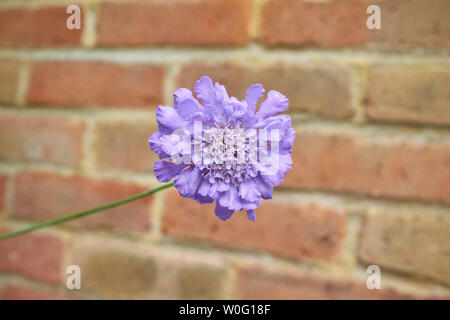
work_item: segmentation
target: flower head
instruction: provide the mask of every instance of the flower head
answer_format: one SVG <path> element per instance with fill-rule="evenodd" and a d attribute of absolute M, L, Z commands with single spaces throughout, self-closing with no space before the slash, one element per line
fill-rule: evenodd
<path fill-rule="evenodd" d="M 174 106 L 159 106 L 156 112 L 158 130 L 149 139 L 151 149 L 157 153 L 162 161 L 157 161 L 154 166 L 155 177 L 161 182 L 167 182 L 175 178 L 174 184 L 181 196 L 193 199 L 201 203 L 210 203 L 216 201 L 215 214 L 223 221 L 229 219 L 235 211 L 245 209 L 250 220 L 255 221 L 255 210 L 260 204 L 262 199 L 271 199 L 274 187 L 282 182 L 285 174 L 292 166 L 291 153 L 296 131 L 291 127 L 291 117 L 280 113 L 287 109 L 289 102 L 285 96 L 274 90 L 270 90 L 256 113 L 257 102 L 263 95 L 265 90 L 259 83 L 248 87 L 245 99 L 241 101 L 234 97 L 229 97 L 224 86 L 214 82 L 206 75 L 195 83 L 195 94 L 203 105 L 195 98 L 190 90 L 183 88 L 177 89 L 174 93 Z"/>

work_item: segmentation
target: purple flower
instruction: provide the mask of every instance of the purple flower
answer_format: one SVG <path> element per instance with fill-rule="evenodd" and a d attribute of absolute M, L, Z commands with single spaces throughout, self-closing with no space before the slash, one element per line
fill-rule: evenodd
<path fill-rule="evenodd" d="M 274 187 L 282 182 L 285 174 L 292 166 L 291 153 L 296 131 L 291 127 L 291 117 L 280 113 L 288 109 L 289 100 L 279 92 L 270 90 L 256 113 L 257 103 L 265 91 L 260 83 L 248 87 L 245 100 L 240 101 L 234 97 L 229 97 L 224 86 L 214 82 L 206 75 L 195 83 L 195 92 L 202 104 L 195 98 L 190 90 L 183 88 L 177 89 L 174 93 L 174 106 L 158 106 L 156 113 L 159 130 L 149 138 L 150 148 L 166 161 L 157 161 L 154 166 L 154 174 L 160 182 L 167 182 L 175 178 L 174 184 L 181 196 L 193 199 L 201 203 L 210 203 L 216 201 L 215 214 L 222 220 L 228 220 L 235 211 L 245 209 L 250 220 L 255 221 L 255 210 L 260 204 L 262 199 L 271 199 Z"/>

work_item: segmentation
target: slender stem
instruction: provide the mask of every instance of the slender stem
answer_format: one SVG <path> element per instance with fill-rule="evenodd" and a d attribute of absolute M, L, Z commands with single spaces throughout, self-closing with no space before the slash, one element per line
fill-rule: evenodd
<path fill-rule="evenodd" d="M 164 184 L 158 187 L 140 194 L 135 195 L 124 199 L 101 206 L 77 213 L 54 219 L 49 220 L 21 229 L 4 234 L 0 234 L 0 241 L 9 238 L 40 229 L 60 224 L 69 221 L 84 217 L 91 214 L 109 209 L 131 202 L 155 193 L 164 189 L 171 187 L 175 183 L 171 182 L 170 183 Z"/>

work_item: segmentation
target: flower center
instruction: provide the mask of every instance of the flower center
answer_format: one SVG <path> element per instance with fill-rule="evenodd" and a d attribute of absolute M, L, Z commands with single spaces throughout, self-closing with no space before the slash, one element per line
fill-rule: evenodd
<path fill-rule="evenodd" d="M 202 140 L 197 143 L 197 147 L 201 154 L 201 161 L 196 165 L 201 171 L 203 176 L 208 177 L 211 183 L 221 181 L 237 185 L 248 176 L 256 176 L 256 172 L 251 165 L 252 160 L 256 159 L 257 151 L 257 140 L 256 135 L 242 129 L 210 127 L 204 131 Z"/>

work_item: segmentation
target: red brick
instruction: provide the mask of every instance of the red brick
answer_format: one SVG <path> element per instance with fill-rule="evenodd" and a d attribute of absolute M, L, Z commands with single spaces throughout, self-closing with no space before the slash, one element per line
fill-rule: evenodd
<path fill-rule="evenodd" d="M 94 155 L 95 163 L 95 167 L 100 170 L 117 170 L 143 172 L 149 174 L 153 172 L 153 164 L 157 159 L 157 155 L 149 149 L 148 139 L 153 132 L 157 131 L 156 122 L 153 118 L 146 122 L 140 121 L 103 122 L 96 125 L 94 130 L 95 140 Z"/>
<path fill-rule="evenodd" d="M 374 67 L 369 74 L 369 81 L 367 99 L 368 103 L 367 110 L 368 117 L 375 120 L 390 120 L 404 122 L 426 123 L 437 124 L 450 124 L 450 109 L 449 105 L 450 99 L 450 68 L 444 64 L 443 66 L 437 65 L 380 65 Z"/>
<path fill-rule="evenodd" d="M 316 2 L 304 0 L 270 0 L 263 6 L 261 32 L 261 39 L 265 44 L 272 45 L 291 45 L 333 47 L 354 46 L 366 43 L 369 33 L 365 22 L 367 18 L 366 9 L 360 0 L 344 0 L 318 1 Z"/>
<path fill-rule="evenodd" d="M 450 250 L 450 209 L 434 210 L 430 208 L 422 208 L 415 210 L 409 208 L 401 209 L 397 207 L 386 209 L 371 210 L 365 217 L 361 234 L 361 242 L 359 250 L 359 255 L 362 260 L 370 264 L 375 264 L 394 270 L 435 280 L 450 285 L 450 260 L 448 254 Z"/>
<path fill-rule="evenodd" d="M 35 220 L 44 220 L 64 216 L 76 212 L 85 210 L 125 198 L 145 191 L 146 188 L 129 183 L 122 183 L 105 180 L 97 180 L 76 176 L 66 177 L 51 173 L 28 171 L 17 174 L 15 179 L 14 216 Z M 78 220 L 74 223 L 86 226 L 92 226 L 144 232 L 150 230 L 150 209 L 151 197 L 146 198 Z"/>
<path fill-rule="evenodd" d="M 6 196 L 6 192 L 7 176 L 0 174 L 0 212 L 4 210 L 5 208 Z"/>
<path fill-rule="evenodd" d="M 391 288 L 382 286 L 380 290 L 369 290 L 366 285 L 365 280 L 335 278 L 328 276 L 313 274 L 300 274 L 248 265 L 238 269 L 237 278 L 236 299 L 274 300 L 278 299 L 285 300 L 298 300 L 302 299 L 309 300 L 313 299 L 326 300 L 340 300 L 353 299 L 357 300 L 380 299 L 405 299 L 422 298 L 403 293 Z"/>
<path fill-rule="evenodd" d="M 101 5 L 98 20 L 98 43 L 103 46 L 132 46 L 155 45 L 174 45 L 179 46 L 188 45 L 200 46 L 223 45 L 240 45 L 245 43 L 250 39 L 248 30 L 251 6 L 249 0 L 209 0 L 191 1 L 183 0 L 181 1 L 159 1 L 155 2 L 135 1 L 124 3 L 107 2 Z"/>
<path fill-rule="evenodd" d="M 163 215 L 163 231 L 166 235 L 175 237 L 207 241 L 238 249 L 254 249 L 268 252 L 285 257 L 300 259 L 314 258 L 325 259 L 332 259 L 340 252 L 346 228 L 346 217 L 342 212 L 311 203 L 299 203 L 284 202 L 273 200 L 264 202 L 256 211 L 256 219 L 254 223 L 247 219 L 245 212 L 238 212 L 225 223 L 214 215 L 214 205 L 200 205 L 193 200 L 181 198 L 176 191 L 172 191 L 166 202 L 166 208 Z"/>
<path fill-rule="evenodd" d="M 0 116 L 0 159 L 8 161 L 23 161 L 46 162 L 59 164 L 74 165 L 79 164 L 83 155 L 82 149 L 82 145 L 84 130 L 84 123 L 78 120 L 54 117 L 21 117 L 6 115 Z"/>
<path fill-rule="evenodd" d="M 370 30 L 370 43 L 383 47 L 398 48 L 424 47 L 431 48 L 448 48 L 450 45 L 450 21 L 448 13 L 450 10 L 450 2 L 447 0 L 435 0 L 431 1 L 423 0 L 398 0 L 394 1 L 386 0 L 365 0 L 365 8 L 370 4 L 379 5 L 381 10 L 381 30 Z"/>
<path fill-rule="evenodd" d="M 302 111 L 337 118 L 349 118 L 352 114 L 352 92 L 351 88 L 352 74 L 348 68 L 333 66 L 326 67 L 316 66 L 298 66 L 286 63 L 273 65 L 261 68 L 251 68 L 240 65 L 229 63 L 214 64 L 192 63 L 182 67 L 177 80 L 179 86 L 193 89 L 195 83 L 202 75 L 207 75 L 226 86 L 229 94 L 244 100 L 247 88 L 252 84 L 261 83 L 267 91 L 272 89 L 277 90 L 286 95 L 290 100 L 289 112 Z"/>
<path fill-rule="evenodd" d="M 2 59 L 0 61 L 0 103 L 6 103 L 11 104 L 15 102 L 16 94 L 18 89 L 19 81 L 20 64 L 18 61 Z"/>
<path fill-rule="evenodd" d="M 66 12 L 66 6 L 60 6 L 56 7 L 26 8 L 8 8 L 0 11 L 0 47 L 59 47 L 76 46 L 80 44 L 81 34 L 81 30 L 69 30 L 66 26 L 66 20 L 69 16 Z"/>
<path fill-rule="evenodd" d="M 164 73 L 163 68 L 151 65 L 129 64 L 122 64 L 94 61 L 39 61 L 32 66 L 27 101 L 34 105 L 67 106 L 72 107 L 89 106 L 122 107 L 154 107 L 163 102 L 163 83 Z"/>
<path fill-rule="evenodd" d="M 0 293 L 0 299 L 5 300 L 63 300 L 68 298 L 62 294 L 54 292 L 47 290 L 20 285 L 6 285 Z"/>
<path fill-rule="evenodd" d="M 448 169 L 450 162 L 450 145 L 436 142 L 414 142 L 405 138 L 395 138 L 395 136 L 382 136 L 374 137 L 365 132 L 360 135 L 345 133 L 322 133 L 304 129 L 298 132 L 294 143 L 293 160 L 293 169 L 287 173 L 285 181 L 282 186 L 293 188 L 320 189 L 343 192 L 365 193 L 375 196 L 384 196 L 398 198 L 409 198 L 450 203 L 450 173 Z"/>
<path fill-rule="evenodd" d="M 62 280 L 63 270 L 62 271 L 65 246 L 63 240 L 54 236 L 33 233 L 19 236 L 13 238 L 0 241 L 0 271 L 6 273 L 21 275 L 35 279 L 54 283 L 58 283 Z M 13 230 L 2 226 L 0 229 L 0 233 L 5 233 Z"/>
<path fill-rule="evenodd" d="M 450 30 L 450 23 L 447 12 L 450 8 L 450 3 L 446 0 L 427 1 L 423 0 L 399 0 L 395 1 L 381 0 L 337 0 L 321 1 L 299 0 L 270 0 L 263 6 L 261 32 L 261 39 L 265 44 L 272 45 L 310 46 L 329 47 L 362 46 L 369 45 L 375 47 L 400 49 L 414 47 L 445 48 L 450 45 L 448 34 Z M 379 5 L 381 10 L 381 30 L 369 30 L 366 26 L 367 17 L 371 16 L 365 12 L 369 5 Z"/>

